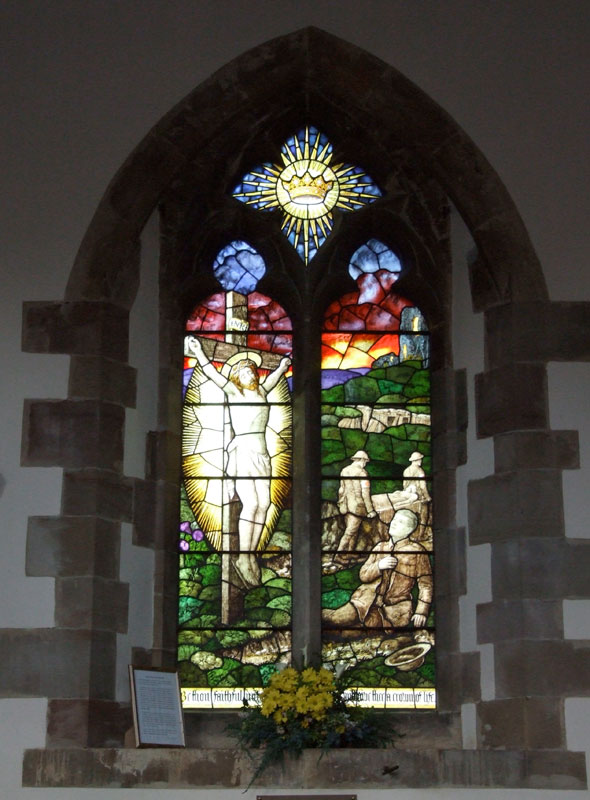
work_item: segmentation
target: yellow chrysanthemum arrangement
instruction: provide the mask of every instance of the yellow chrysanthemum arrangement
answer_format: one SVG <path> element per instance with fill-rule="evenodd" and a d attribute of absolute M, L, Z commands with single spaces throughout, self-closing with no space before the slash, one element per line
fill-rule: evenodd
<path fill-rule="evenodd" d="M 251 755 L 251 749 L 262 749 L 252 781 L 271 764 L 283 761 L 285 752 L 298 757 L 306 748 L 320 748 L 323 752 L 335 747 L 384 747 L 391 743 L 395 735 L 391 725 L 391 718 L 385 713 L 357 706 L 354 694 L 346 690 L 328 669 L 307 667 L 301 671 L 288 667 L 272 675 L 267 686 L 260 692 L 260 705 L 250 706 L 246 701 L 244 715 L 240 722 L 229 729 L 237 738 L 240 745 Z"/>
<path fill-rule="evenodd" d="M 261 714 L 265 717 L 272 717 L 275 723 L 284 724 L 296 717 L 303 728 L 307 728 L 314 722 L 322 721 L 334 704 L 334 693 L 336 689 L 333 674 L 324 668 L 318 670 L 307 668 L 299 673 L 294 668 L 287 668 L 272 675 L 268 686 L 261 692 Z"/>

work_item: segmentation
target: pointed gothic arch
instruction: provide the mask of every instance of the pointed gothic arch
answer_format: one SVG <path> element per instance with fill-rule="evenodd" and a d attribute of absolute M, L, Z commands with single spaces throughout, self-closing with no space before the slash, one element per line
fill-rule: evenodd
<path fill-rule="evenodd" d="M 134 405 L 134 378 L 127 362 L 128 311 L 134 303 L 139 279 L 139 237 L 149 217 L 159 205 L 165 212 L 162 260 L 165 277 L 161 310 L 168 342 L 189 306 L 210 293 L 211 284 L 194 266 L 221 247 L 222 230 L 230 219 L 233 237 L 254 238 L 263 255 L 278 253 L 277 298 L 297 291 L 296 256 L 265 237 L 262 226 L 242 209 L 229 206 L 223 190 L 242 168 L 264 160 L 269 149 L 309 118 L 330 133 L 337 130 L 340 147 L 354 152 L 376 179 L 387 177 L 390 196 L 400 198 L 400 211 L 381 209 L 371 217 L 369 236 L 395 236 L 417 268 L 400 290 L 436 316 L 441 298 L 443 305 L 434 385 L 446 422 L 438 431 L 450 446 L 439 462 L 442 525 L 449 528 L 448 548 L 438 572 L 446 589 L 437 600 L 448 620 L 439 664 L 445 685 L 439 718 L 446 734 L 432 734 L 433 748 L 457 747 L 457 711 L 464 702 L 478 702 L 483 717 L 494 713 L 493 703 L 480 703 L 477 654 L 460 652 L 457 621 L 458 597 L 464 590 L 464 539 L 453 527 L 453 471 L 467 424 L 455 395 L 461 392 L 461 375 L 454 374 L 448 345 L 450 298 L 443 241 L 446 228 L 436 216 L 447 197 L 460 212 L 477 246 L 477 256 L 470 268 L 474 307 L 487 311 L 489 371 L 477 377 L 478 435 L 505 437 L 548 428 L 544 363 L 548 356 L 531 357 L 523 367 L 519 360 L 536 350 L 522 334 L 520 351 L 506 341 L 505 331 L 517 326 L 513 308 L 548 309 L 547 295 L 541 268 L 521 219 L 501 180 L 475 145 L 446 112 L 394 68 L 354 46 L 310 27 L 256 47 L 225 66 L 174 107 L 147 135 L 116 173 L 97 209 L 76 256 L 63 303 L 26 305 L 24 349 L 73 355 L 69 398 L 62 406 L 57 444 L 35 424 L 58 412 L 46 401 L 27 401 L 23 462 L 65 466 L 63 516 L 35 530 L 48 538 L 66 530 L 62 546 L 76 555 L 82 534 L 89 553 L 77 576 L 57 573 L 56 628 L 39 636 L 69 665 L 72 650 L 79 659 L 59 677 L 39 675 L 37 693 L 50 699 L 48 741 L 93 747 L 121 741 L 127 718 L 115 699 L 116 633 L 126 626 L 126 590 L 117 573 L 118 526 L 123 519 L 156 531 L 142 543 L 158 551 L 158 579 L 170 574 L 170 562 L 163 549 L 171 506 L 169 468 L 178 449 L 173 426 L 174 412 L 164 416 L 162 430 L 149 435 L 154 467 L 143 482 L 122 475 L 124 408 Z M 560 504 L 555 475 L 568 464 L 553 462 L 538 486 L 535 457 L 521 463 L 515 495 L 491 478 L 473 484 L 470 499 L 475 528 L 471 543 L 493 541 L 496 534 L 479 497 L 486 489 L 508 505 L 498 558 L 508 570 L 513 553 L 509 549 L 524 493 L 531 508 L 541 494 Z M 516 738 L 521 749 L 532 749 L 527 713 L 518 710 L 529 690 L 526 680 L 503 676 L 502 698 L 515 716 Z M 157 586 L 153 663 L 168 663 L 172 655 L 169 619 L 176 602 Z M 495 630 L 506 612 L 502 596 L 486 610 L 486 624 L 498 652 L 514 658 L 531 652 L 526 636 L 507 645 Z M 340 244 L 325 245 L 326 279 L 315 278 L 321 297 L 336 296 Z M 482 775 L 473 779 L 470 759 L 464 754 L 461 783 L 484 782 L 492 770 L 485 750 L 478 752 Z M 512 786 L 526 786 L 531 775 L 550 769 L 533 756 L 520 777 L 503 777 Z M 47 764 L 34 780 L 51 782 L 51 762 L 32 750 L 28 765 Z M 351 252 L 362 240 L 353 222 L 342 231 Z M 575 779 L 581 768 L 573 753 L 561 771 Z M 295 428 L 304 424 L 306 405 L 294 398 Z M 170 376 L 159 389 L 165 394 L 181 368 L 170 356 Z M 532 407 L 517 387 L 526 385 L 540 398 Z M 315 602 L 317 590 L 311 583 L 301 589 Z M 521 611 L 527 595 L 509 598 Z M 414 189 L 419 190 L 415 208 L 406 204 Z M 504 471 L 515 465 L 504 449 Z M 84 609 L 72 622 L 68 608 Z M 550 519 L 559 527 L 559 509 Z"/>
<path fill-rule="evenodd" d="M 101 300 L 129 307 L 137 287 L 138 235 L 161 198 L 178 176 L 191 170 L 208 189 L 214 183 L 222 183 L 220 174 L 211 175 L 205 153 L 233 153 L 232 145 L 239 143 L 240 151 L 249 146 L 263 158 L 270 120 L 280 120 L 286 132 L 300 123 L 301 113 L 322 123 L 327 117 L 342 127 L 361 154 L 364 148 L 358 134 L 361 130 L 370 144 L 364 162 L 369 170 L 379 161 L 380 151 L 403 150 L 406 162 L 414 158 L 425 175 L 435 178 L 462 215 L 476 243 L 481 261 L 476 278 L 487 286 L 487 306 L 548 298 L 540 265 L 518 211 L 496 172 L 464 131 L 437 103 L 390 65 L 320 29 L 310 27 L 266 43 L 236 58 L 191 92 L 155 125 L 117 172 L 102 199 L 76 256 L 66 291 L 66 300 Z"/>

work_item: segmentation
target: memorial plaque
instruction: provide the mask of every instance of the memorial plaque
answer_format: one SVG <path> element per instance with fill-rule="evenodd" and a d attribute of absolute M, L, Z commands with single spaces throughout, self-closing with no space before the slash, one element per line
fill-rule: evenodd
<path fill-rule="evenodd" d="M 184 721 L 182 711 L 178 672 L 170 670 L 136 668 L 129 664 L 129 672 L 136 747 L 185 747 Z"/>

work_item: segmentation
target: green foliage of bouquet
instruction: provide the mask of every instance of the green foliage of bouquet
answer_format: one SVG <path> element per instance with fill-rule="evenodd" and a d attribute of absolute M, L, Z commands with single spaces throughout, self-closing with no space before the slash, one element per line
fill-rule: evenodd
<path fill-rule="evenodd" d="M 260 705 L 251 706 L 245 700 L 244 713 L 241 720 L 228 730 L 236 737 L 240 746 L 254 759 L 251 749 L 261 749 L 262 753 L 250 784 L 271 764 L 282 763 L 286 752 L 299 757 L 305 748 L 318 748 L 322 750 L 320 757 L 330 748 L 368 748 L 385 747 L 391 744 L 395 736 L 390 716 L 374 709 L 360 707 L 354 693 L 342 686 L 332 672 L 324 668 L 317 669 L 309 667 L 300 672 L 290 667 L 274 674 L 260 696 Z"/>

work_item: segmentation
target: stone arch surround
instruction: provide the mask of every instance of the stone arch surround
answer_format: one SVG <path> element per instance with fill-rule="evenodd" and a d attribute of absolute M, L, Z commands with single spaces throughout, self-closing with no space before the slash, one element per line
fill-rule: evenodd
<path fill-rule="evenodd" d="M 563 598 L 588 597 L 589 542 L 565 539 L 560 470 L 578 466 L 577 433 L 549 430 L 546 367 L 549 360 L 590 360 L 587 327 L 590 303 L 550 303 L 538 261 L 520 217 L 499 178 L 469 138 L 444 111 L 393 68 L 353 46 L 316 29 L 306 29 L 257 47 L 224 67 L 167 114 L 131 154 L 108 187 L 77 253 L 63 302 L 24 304 L 23 350 L 71 355 L 69 397 L 62 401 L 27 400 L 24 409 L 23 464 L 64 467 L 62 516 L 30 518 L 27 574 L 56 577 L 56 628 L 2 631 L 4 651 L 10 653 L 3 683 L 10 695 L 49 696 L 48 750 L 26 753 L 24 779 L 27 785 L 73 785 L 74 773 L 82 768 L 82 785 L 104 785 L 95 748 L 120 745 L 129 715 L 114 699 L 115 634 L 126 631 L 128 587 L 118 579 L 120 522 L 133 522 L 135 543 L 155 549 L 157 556 L 154 650 L 143 657 L 162 665 L 170 659 L 169 614 L 175 598 L 170 596 L 164 533 L 175 525 L 177 436 L 166 424 L 148 436 L 145 480 L 127 478 L 122 474 L 125 409 L 135 405 L 135 370 L 128 364 L 128 313 L 137 292 L 140 259 L 139 238 L 147 219 L 184 172 L 202 173 L 205 184 L 213 179 L 200 155 L 230 130 L 236 141 L 250 142 L 257 123 L 286 96 L 294 109 L 321 109 L 322 115 L 341 115 L 350 132 L 369 127 L 376 148 L 405 150 L 439 184 L 463 216 L 478 249 L 469 269 L 474 310 L 485 314 L 485 370 L 475 379 L 477 436 L 494 439 L 495 473 L 469 484 L 469 544 L 491 543 L 493 600 L 478 607 L 478 641 L 495 645 L 496 700 L 480 701 L 478 654 L 459 652 L 458 597 L 465 592 L 465 532 L 455 528 L 453 510 L 445 511 L 448 535 L 439 551 L 438 604 L 450 618 L 440 660 L 443 704 L 427 749 L 413 751 L 411 735 L 405 758 L 405 785 L 474 785 L 579 787 L 586 783 L 583 755 L 566 751 L 563 698 L 588 693 L 583 677 L 590 666 L 589 645 L 564 640 L 561 607 Z M 460 461 L 465 427 L 462 376 L 446 366 L 433 381 L 448 416 L 441 474 L 453 495 L 452 471 Z M 137 786 L 162 779 L 149 771 L 149 756 L 112 749 L 109 769 L 124 786 L 135 769 Z M 457 711 L 464 702 L 476 702 L 479 725 L 478 751 L 460 751 Z M 200 785 L 193 766 L 176 754 L 166 768 L 171 785 Z M 336 770 L 321 772 L 309 764 L 309 786 L 332 785 L 337 772 L 342 784 L 358 773 Z M 33 654 L 44 644 L 55 668 L 34 666 Z M 208 772 L 210 785 L 221 780 L 225 755 L 220 751 L 217 777 Z M 53 767 L 58 754 L 66 768 L 58 775 Z M 538 319 L 544 318 L 546 337 L 537 336 Z M 547 575 L 544 564 L 558 565 Z"/>

